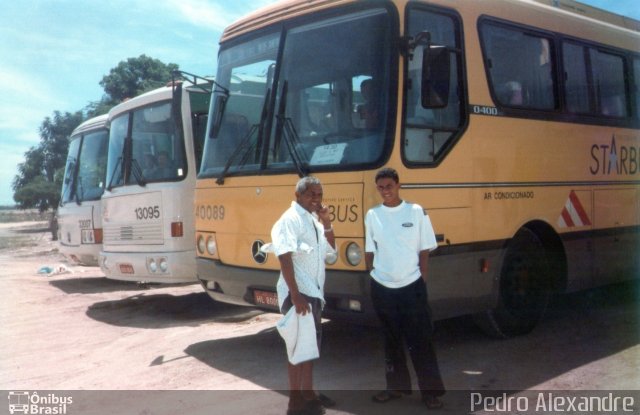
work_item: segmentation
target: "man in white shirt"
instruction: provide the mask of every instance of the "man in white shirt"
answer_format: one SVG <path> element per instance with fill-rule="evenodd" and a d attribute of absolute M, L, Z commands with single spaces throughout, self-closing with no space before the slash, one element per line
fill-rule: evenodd
<path fill-rule="evenodd" d="M 383 200 L 382 204 L 369 209 L 365 218 L 365 260 L 371 276 L 371 291 L 373 306 L 382 324 L 385 346 L 386 376 L 387 389 L 373 396 L 374 402 L 385 403 L 411 393 L 411 382 L 404 351 L 404 342 L 406 342 L 417 377 L 423 403 L 430 409 L 440 409 L 443 405 L 439 398 L 445 391 L 432 342 L 432 326 L 426 286 L 428 256 L 437 246 L 435 235 L 429 218 L 420 205 L 405 202 L 399 197 L 400 186 L 398 174 L 394 169 L 384 168 L 376 174 L 377 189 Z"/>
<path fill-rule="evenodd" d="M 280 262 L 281 272 L 277 285 L 278 299 L 281 312 L 285 315 L 292 306 L 301 315 L 311 312 L 314 317 L 318 347 L 321 339 L 321 312 L 324 305 L 325 257 L 328 252 L 335 250 L 335 240 L 328 208 L 322 204 L 323 192 L 322 185 L 317 178 L 309 176 L 299 180 L 296 186 L 296 200 L 274 225 L 271 233 L 273 249 Z M 332 406 L 336 403 L 322 394 L 316 395 L 313 386 L 313 360 L 294 365 L 289 362 L 288 369 L 290 392 L 288 415 L 298 414 L 302 415 L 324 413 L 323 406 Z"/>

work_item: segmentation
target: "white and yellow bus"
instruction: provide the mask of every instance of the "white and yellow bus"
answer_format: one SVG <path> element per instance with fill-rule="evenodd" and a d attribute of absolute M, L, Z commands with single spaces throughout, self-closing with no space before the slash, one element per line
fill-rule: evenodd
<path fill-rule="evenodd" d="M 104 191 L 109 131 L 108 130 L 108 115 L 105 114 L 89 119 L 78 126 L 71 134 L 61 193 L 60 205 L 57 212 L 59 249 L 64 256 L 75 263 L 90 266 L 97 266 L 103 236 L 101 212 L 101 197 Z"/>
<path fill-rule="evenodd" d="M 141 95 L 116 106 L 110 112 L 110 134 L 105 195 L 103 197 L 103 250 L 100 256 L 100 265 L 107 278 L 140 282 L 166 283 L 197 282 L 196 275 L 194 236 L 194 193 L 196 177 L 202 152 L 202 142 L 206 129 L 211 87 L 206 79 L 187 74 L 182 81 Z"/>
<path fill-rule="evenodd" d="M 429 212 L 440 245 L 430 258 L 429 293 L 435 319 L 473 313 L 484 327 L 501 337 L 529 332 L 540 319 L 552 292 L 572 291 L 639 276 L 640 268 L 640 35 L 633 27 L 637 22 L 584 6 L 565 7 L 525 0 L 472 0 L 394 1 L 302 0 L 279 3 L 254 13 L 228 27 L 222 34 L 216 80 L 230 91 L 213 95 L 204 154 L 196 189 L 197 276 L 212 299 L 274 309 L 279 260 L 258 249 L 269 240 L 272 225 L 294 197 L 294 185 L 299 175 L 312 174 L 320 178 L 333 216 L 339 255 L 327 260 L 326 316 L 353 320 L 372 315 L 368 278 L 363 258 L 365 212 L 379 202 L 373 176 L 380 167 L 391 166 L 399 170 L 403 198 L 419 203 Z"/>

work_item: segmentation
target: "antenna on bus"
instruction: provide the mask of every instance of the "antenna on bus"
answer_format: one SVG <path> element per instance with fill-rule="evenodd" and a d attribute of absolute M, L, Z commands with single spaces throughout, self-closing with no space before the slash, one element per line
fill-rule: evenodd
<path fill-rule="evenodd" d="M 218 92 L 228 96 L 229 94 L 229 90 L 218 83 L 217 83 L 213 77 L 204 77 L 180 70 L 174 70 L 172 73 L 172 78 L 170 86 L 171 86 L 175 89 L 182 81 L 186 81 L 192 84 L 196 88 L 208 93 L 214 92 Z M 213 90 L 212 86 L 214 86 L 218 89 Z"/>

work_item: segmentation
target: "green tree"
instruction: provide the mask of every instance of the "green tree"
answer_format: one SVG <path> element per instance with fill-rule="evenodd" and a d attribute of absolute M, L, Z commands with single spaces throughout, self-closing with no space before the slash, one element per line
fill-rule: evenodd
<path fill-rule="evenodd" d="M 143 54 L 137 58 L 129 58 L 125 61 L 121 61 L 116 67 L 111 69 L 108 75 L 105 75 L 100 82 L 107 96 L 102 100 L 116 104 L 127 98 L 131 98 L 153 89 L 163 86 L 171 79 L 171 72 L 178 69 L 178 65 L 173 63 L 166 64 L 157 59 L 154 59 Z"/>
<path fill-rule="evenodd" d="M 25 161 L 18 166 L 18 172 L 13 181 L 14 199 L 20 209 L 37 208 L 42 212 L 51 209 L 53 218 L 60 200 L 60 195 L 69 142 L 68 138 L 76 127 L 86 119 L 106 113 L 115 105 L 127 98 L 134 97 L 140 94 L 167 84 L 171 79 L 172 72 L 178 69 L 178 65 L 171 63 L 167 64 L 142 54 L 139 58 L 130 58 L 121 62 L 99 81 L 105 92 L 101 99 L 90 103 L 84 110 L 73 113 L 55 111 L 52 117 L 45 118 L 39 129 L 41 142 L 36 146 L 30 148 L 25 154 Z M 55 238 L 57 233 L 56 224 L 52 220 L 52 232 Z"/>
<path fill-rule="evenodd" d="M 41 146 L 43 150 L 44 159 L 43 168 L 48 182 L 53 182 L 57 170 L 65 167 L 69 142 L 69 137 L 75 128 L 85 120 L 81 111 L 62 114 L 55 110 L 53 118 L 46 117 L 40 128 Z"/>
<path fill-rule="evenodd" d="M 25 154 L 25 162 L 18 164 L 18 172 L 13 181 L 14 198 L 18 207 L 23 209 L 36 208 L 41 212 L 52 209 L 52 231 L 55 240 L 57 231 L 54 219 L 55 212 L 60 200 L 60 192 L 68 147 L 68 138 L 72 132 L 83 120 L 82 112 L 66 113 L 55 111 L 52 117 L 46 117 L 39 128 L 39 132 L 41 140 L 38 146 L 31 147 Z"/>
<path fill-rule="evenodd" d="M 87 119 L 95 117 L 100 115 L 107 114 L 111 108 L 118 104 L 111 99 L 111 98 L 105 95 L 98 101 L 93 101 L 88 104 L 84 109 L 85 114 Z"/>
<path fill-rule="evenodd" d="M 68 138 L 72 132 L 83 120 L 82 112 L 78 111 L 74 113 L 55 111 L 52 117 L 46 117 L 39 128 L 40 142 L 38 146 L 31 147 L 25 154 L 25 162 L 18 164 L 18 173 L 13 180 L 14 199 L 20 208 L 38 208 L 41 212 L 51 208 L 55 209 L 59 202 L 59 192 L 62 184 L 55 181 L 57 170 L 64 169 L 68 147 Z M 50 190 L 46 186 L 57 187 L 55 191 Z"/>

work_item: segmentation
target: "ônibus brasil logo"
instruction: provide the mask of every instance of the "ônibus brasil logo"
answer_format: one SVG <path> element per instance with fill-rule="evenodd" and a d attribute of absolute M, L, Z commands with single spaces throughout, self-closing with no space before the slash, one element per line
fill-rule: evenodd
<path fill-rule="evenodd" d="M 73 402 L 72 397 L 68 396 L 61 396 L 54 393 L 38 394 L 38 392 L 18 391 L 10 391 L 8 395 L 9 414 L 14 414 L 18 413 L 25 414 L 66 414 L 69 407 Z"/>

